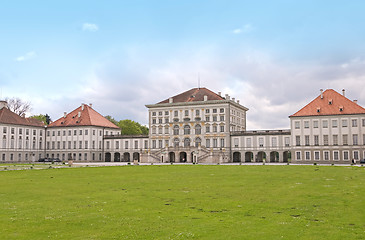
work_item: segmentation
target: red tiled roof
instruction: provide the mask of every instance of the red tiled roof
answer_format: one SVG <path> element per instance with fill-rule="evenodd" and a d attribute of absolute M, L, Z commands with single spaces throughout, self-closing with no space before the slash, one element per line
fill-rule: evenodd
<path fill-rule="evenodd" d="M 312 116 L 333 115 L 337 115 L 360 114 L 365 114 L 365 109 L 356 103 L 350 100 L 332 89 L 329 89 L 323 92 L 323 99 L 320 95 L 300 110 L 294 114 L 289 117 L 308 116 Z"/>
<path fill-rule="evenodd" d="M 0 123 L 7 124 L 22 125 L 27 126 L 31 126 L 42 127 L 44 126 L 43 122 L 40 121 L 36 119 L 30 118 L 25 118 L 18 115 L 7 108 L 6 107 L 2 107 L 4 108 L 0 109 Z"/>
<path fill-rule="evenodd" d="M 190 90 L 189 90 L 178 95 L 172 97 L 173 99 L 173 103 L 187 102 L 204 101 L 204 96 L 208 96 L 208 100 L 224 100 L 224 98 L 206 88 L 194 88 Z M 169 99 L 167 99 L 165 100 L 158 103 L 158 104 L 169 103 Z"/>
<path fill-rule="evenodd" d="M 97 126 L 111 128 L 119 129 L 119 127 L 114 124 L 97 112 L 89 106 L 85 104 L 83 105 L 84 107 L 82 111 L 82 106 L 79 107 L 68 114 L 67 113 L 66 117 L 62 117 L 59 119 L 51 123 L 48 127 L 56 127 L 77 126 Z M 80 113 L 80 118 L 79 115 L 79 111 Z"/>

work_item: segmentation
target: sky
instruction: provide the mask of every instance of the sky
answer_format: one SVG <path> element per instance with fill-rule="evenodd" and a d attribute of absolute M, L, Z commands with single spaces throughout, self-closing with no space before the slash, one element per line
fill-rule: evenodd
<path fill-rule="evenodd" d="M 148 125 L 147 104 L 153 104 L 198 86 L 199 79 L 200 86 L 239 99 L 241 104 L 248 108 L 247 117 L 247 129 L 284 129 L 290 126 L 288 116 L 295 113 L 320 94 L 320 89 L 333 89 L 339 92 L 346 88 L 346 96 L 364 106 L 365 100 L 365 1 L 315 0 L 238 1 L 222 0 L 170 0 L 70 1 L 21 1 L 4 1 L 0 7 L 0 99 L 16 97 L 31 103 L 32 109 L 27 115 L 49 114 L 54 121 L 84 103 L 92 103 L 94 109 L 103 115 L 110 115 L 117 120 L 130 119 Z"/>

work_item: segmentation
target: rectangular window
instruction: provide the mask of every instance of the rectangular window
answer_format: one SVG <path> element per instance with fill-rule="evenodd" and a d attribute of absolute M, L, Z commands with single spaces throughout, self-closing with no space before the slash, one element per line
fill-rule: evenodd
<path fill-rule="evenodd" d="M 314 145 L 317 146 L 319 145 L 319 136 L 318 135 L 314 135 Z"/>
<path fill-rule="evenodd" d="M 148 149 L 148 140 L 145 140 L 144 143 L 144 148 L 147 149 Z"/>
<path fill-rule="evenodd" d="M 217 109 L 213 109 L 213 113 L 217 113 Z"/>
<path fill-rule="evenodd" d="M 348 151 L 344 151 L 343 154 L 343 159 L 345 160 L 349 160 L 349 152 Z"/>
<path fill-rule="evenodd" d="M 296 136 L 296 146 L 300 146 L 300 136 Z"/>
<path fill-rule="evenodd" d="M 323 128 L 328 128 L 328 121 L 327 120 L 323 120 L 322 124 Z"/>
<path fill-rule="evenodd" d="M 318 128 L 318 121 L 313 121 L 313 128 Z"/>
<path fill-rule="evenodd" d="M 264 138 L 260 137 L 259 140 L 259 147 L 263 147 L 264 145 Z"/>
<path fill-rule="evenodd" d="M 239 138 L 238 140 L 238 138 L 234 138 L 234 146 L 237 147 L 238 147 Z"/>
<path fill-rule="evenodd" d="M 309 140 L 309 135 L 305 135 L 305 145 L 308 146 L 310 145 Z"/>
<path fill-rule="evenodd" d="M 353 134 L 353 145 L 358 145 L 358 135 L 357 134 Z"/>
<path fill-rule="evenodd" d="M 289 137 L 285 137 L 284 142 L 285 140 L 285 146 L 288 147 L 289 147 L 290 142 L 290 138 Z"/>
<path fill-rule="evenodd" d="M 85 135 L 88 135 L 88 130 L 86 128 L 85 133 Z"/>
<path fill-rule="evenodd" d="M 301 152 L 296 152 L 296 160 L 301 160 Z"/>
<path fill-rule="evenodd" d="M 165 115 L 169 115 L 169 111 L 165 111 Z"/>
<path fill-rule="evenodd" d="M 163 120 L 162 122 L 162 118 L 157 119 L 159 120 L 159 124 L 162 124 Z"/>
<path fill-rule="evenodd" d="M 217 116 L 213 116 L 213 121 L 216 122 L 217 120 Z"/>
<path fill-rule="evenodd" d="M 79 141 L 79 149 L 82 149 L 82 141 Z"/>
<path fill-rule="evenodd" d="M 152 148 L 154 148 L 155 150 L 156 146 L 156 140 L 152 140 Z"/>
<path fill-rule="evenodd" d="M 206 116 L 206 121 L 209 122 L 210 121 L 210 117 L 208 116 Z"/>
<path fill-rule="evenodd" d="M 307 151 L 305 153 L 305 160 L 310 160 L 310 153 L 311 152 Z"/>
<path fill-rule="evenodd" d="M 209 133 L 210 131 L 210 126 L 206 126 L 206 133 Z"/>
<path fill-rule="evenodd" d="M 337 125 L 337 120 L 332 120 L 332 126 L 333 128 L 337 128 L 338 124 Z"/>
<path fill-rule="evenodd" d="M 251 138 L 247 138 L 246 141 L 246 147 L 250 148 L 252 146 L 252 142 Z"/>
<path fill-rule="evenodd" d="M 220 140 L 220 145 L 221 147 L 225 147 L 225 140 L 226 139 L 222 138 Z"/>
<path fill-rule="evenodd" d="M 200 110 L 197 109 L 195 112 L 195 115 L 198 116 L 200 115 Z"/>
<path fill-rule="evenodd" d="M 125 149 L 128 149 L 129 147 L 129 143 L 126 139 L 125 144 Z"/>
<path fill-rule="evenodd" d="M 178 111 L 176 109 L 174 112 L 174 116 L 177 117 L 178 117 Z"/>
<path fill-rule="evenodd" d="M 309 121 L 304 121 L 304 128 L 309 128 Z"/>
<path fill-rule="evenodd" d="M 159 111 L 159 116 L 162 116 L 162 111 Z"/>
<path fill-rule="evenodd" d="M 272 139 L 272 147 L 277 147 L 277 139 L 278 138 L 274 137 Z"/>
<path fill-rule="evenodd" d="M 205 113 L 209 113 L 208 114 L 211 112 L 209 111 L 211 110 L 207 109 L 206 108 Z"/>
<path fill-rule="evenodd" d="M 76 137 L 77 133 L 77 130 L 74 130 L 74 134 Z"/>
<path fill-rule="evenodd" d="M 329 140 L 328 135 L 323 135 L 324 146 L 325 144 L 327 147 Z"/>
<path fill-rule="evenodd" d="M 347 127 L 347 120 L 345 119 L 343 120 L 342 121 L 342 127 Z"/>
<path fill-rule="evenodd" d="M 293 122 L 295 123 L 295 129 L 300 129 L 300 122 L 298 121 Z"/>
<path fill-rule="evenodd" d="M 62 147 L 64 148 L 62 149 L 66 149 L 66 141 L 63 141 Z"/>
<path fill-rule="evenodd" d="M 138 141 L 135 141 L 134 144 L 134 148 L 137 149 L 138 149 Z"/>
<path fill-rule="evenodd" d="M 339 152 L 338 151 L 334 151 L 333 154 L 334 161 L 335 160 L 339 160 Z"/>
<path fill-rule="evenodd" d="M 326 151 L 324 153 L 324 160 L 329 160 L 329 153 L 330 152 Z"/>
<path fill-rule="evenodd" d="M 220 113 L 224 113 L 224 108 L 220 108 Z"/>
<path fill-rule="evenodd" d="M 320 152 L 316 151 L 314 153 L 314 158 L 315 160 L 319 160 Z"/>
<path fill-rule="evenodd" d="M 365 127 L 365 119 L 362 119 L 362 126 Z"/>
<path fill-rule="evenodd" d="M 217 132 L 217 126 L 213 126 L 213 132 Z"/>
<path fill-rule="evenodd" d="M 152 116 L 156 116 L 156 112 L 152 112 Z"/>
<path fill-rule="evenodd" d="M 88 141 L 85 141 L 85 149 L 88 149 Z"/>
<path fill-rule="evenodd" d="M 3 133 L 7 133 L 7 128 L 5 127 L 3 127 Z"/>
<path fill-rule="evenodd" d="M 357 119 L 352 119 L 352 127 L 357 127 Z"/>
<path fill-rule="evenodd" d="M 333 145 L 338 145 L 338 135 L 333 135 Z"/>
<path fill-rule="evenodd" d="M 163 146 L 163 141 L 161 140 L 158 141 L 159 148 L 162 148 Z"/>
<path fill-rule="evenodd" d="M 218 147 L 217 140 L 218 139 L 213 139 L 213 147 L 216 148 Z"/>
<path fill-rule="evenodd" d="M 220 116 L 220 121 L 224 121 L 224 116 Z"/>
<path fill-rule="evenodd" d="M 220 126 L 220 132 L 224 132 L 224 126 Z"/>
<path fill-rule="evenodd" d="M 353 157 L 355 160 L 359 160 L 359 152 L 358 151 L 354 151 L 353 153 Z"/>
<path fill-rule="evenodd" d="M 349 135 L 345 134 L 342 136 L 343 144 L 344 145 L 348 145 L 348 136 Z"/>
<path fill-rule="evenodd" d="M 79 135 L 82 135 L 83 133 L 83 131 L 81 130 L 79 130 Z"/>
<path fill-rule="evenodd" d="M 209 148 L 210 148 L 210 139 L 206 139 L 206 147 Z"/>
<path fill-rule="evenodd" d="M 187 110 L 185 110 L 185 116 L 189 116 L 189 111 Z"/>

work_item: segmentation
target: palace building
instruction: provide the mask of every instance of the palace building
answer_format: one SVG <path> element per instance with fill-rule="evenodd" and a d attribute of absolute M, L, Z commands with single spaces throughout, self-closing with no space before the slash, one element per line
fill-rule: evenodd
<path fill-rule="evenodd" d="M 46 126 L 36 120 L 21 117 L 10 111 L 3 100 L 0 105 L 0 126 L 2 130 L 1 160 L 10 162 L 15 161 L 35 161 L 41 157 L 59 158 L 63 160 L 121 162 L 166 163 L 174 162 L 181 163 L 283 162 L 302 163 L 351 163 L 351 159 L 358 160 L 365 158 L 365 109 L 353 101 L 345 97 L 345 90 L 341 94 L 331 89 L 321 91 L 319 96 L 290 117 L 290 129 L 246 131 L 246 118 L 247 108 L 234 98 L 220 93 L 215 93 L 206 88 L 194 88 L 154 104 L 148 104 L 149 135 L 121 135 L 120 129 L 93 109 L 91 105 L 84 104 L 57 120 Z"/>

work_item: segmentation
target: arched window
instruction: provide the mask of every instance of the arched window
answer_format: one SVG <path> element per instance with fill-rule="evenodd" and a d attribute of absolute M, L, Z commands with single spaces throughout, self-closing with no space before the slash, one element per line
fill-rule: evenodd
<path fill-rule="evenodd" d="M 199 135 L 200 133 L 201 135 L 201 125 L 199 124 L 198 123 L 195 127 L 195 134 Z"/>
<path fill-rule="evenodd" d="M 184 135 L 189 135 L 190 133 L 190 126 L 189 125 L 185 125 L 184 128 Z"/>
<path fill-rule="evenodd" d="M 173 131 L 174 131 L 174 135 L 179 135 L 179 126 L 177 125 L 175 125 Z"/>
<path fill-rule="evenodd" d="M 189 147 L 190 146 L 190 142 L 191 142 L 190 138 L 185 138 L 184 141 L 184 147 Z"/>
<path fill-rule="evenodd" d="M 179 138 L 175 138 L 174 141 L 174 147 L 179 147 Z"/>
<path fill-rule="evenodd" d="M 201 138 L 197 137 L 195 140 L 195 146 L 198 147 L 199 147 L 200 144 L 201 146 Z"/>

